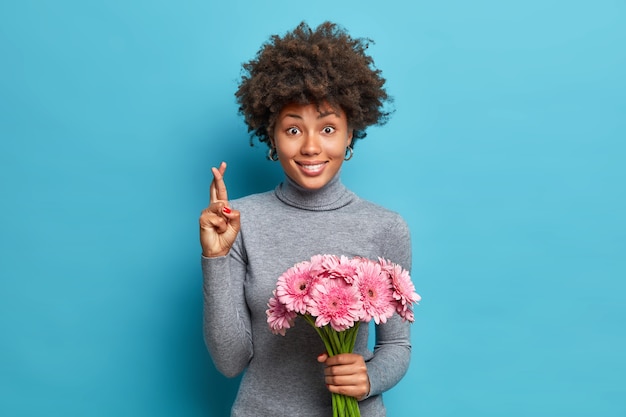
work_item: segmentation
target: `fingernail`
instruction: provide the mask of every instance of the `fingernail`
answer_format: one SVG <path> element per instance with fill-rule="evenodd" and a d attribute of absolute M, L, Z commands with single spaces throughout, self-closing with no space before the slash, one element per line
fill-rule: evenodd
<path fill-rule="evenodd" d="M 223 209 L 222 209 L 224 213 L 228 214 L 231 213 L 231 209 L 227 207 L 223 207 Z"/>

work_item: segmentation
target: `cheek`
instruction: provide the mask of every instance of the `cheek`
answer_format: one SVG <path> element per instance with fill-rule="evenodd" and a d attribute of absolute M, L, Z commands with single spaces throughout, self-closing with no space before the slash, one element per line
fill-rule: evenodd
<path fill-rule="evenodd" d="M 286 156 L 292 155 L 295 151 L 296 147 L 294 147 L 292 143 L 291 146 L 288 141 L 283 141 L 277 140 L 275 143 L 276 148 L 279 155 L 288 155 Z"/>
<path fill-rule="evenodd" d="M 342 159 L 345 155 L 346 149 L 350 142 L 347 140 L 345 141 L 337 141 L 337 143 L 333 143 L 333 145 L 332 146 L 327 148 L 327 152 L 332 155 L 336 157 L 341 157 Z"/>
<path fill-rule="evenodd" d="M 343 159 L 345 155 L 345 147 L 339 147 L 335 148 L 331 151 L 328 152 L 329 155 L 338 160 L 343 160 Z"/>

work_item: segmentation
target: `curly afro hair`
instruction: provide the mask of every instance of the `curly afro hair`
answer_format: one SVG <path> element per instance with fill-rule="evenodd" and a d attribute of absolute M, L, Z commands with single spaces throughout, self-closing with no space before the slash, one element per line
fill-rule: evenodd
<path fill-rule="evenodd" d="M 314 31 L 303 21 L 294 30 L 281 37 L 275 34 L 264 44 L 251 61 L 243 64 L 243 74 L 235 95 L 239 106 L 239 112 L 244 116 L 253 144 L 254 136 L 271 147 L 270 137 L 278 115 L 284 106 L 291 103 L 320 105 L 325 102 L 344 111 L 350 127 L 354 130 L 352 139 L 361 139 L 366 136 L 365 129 L 372 125 L 382 125 L 388 120 L 390 113 L 384 106 L 392 101 L 384 89 L 385 80 L 374 66 L 373 59 L 365 52 L 372 40 L 362 38 L 354 39 L 343 29 L 331 22 L 322 23 Z"/>

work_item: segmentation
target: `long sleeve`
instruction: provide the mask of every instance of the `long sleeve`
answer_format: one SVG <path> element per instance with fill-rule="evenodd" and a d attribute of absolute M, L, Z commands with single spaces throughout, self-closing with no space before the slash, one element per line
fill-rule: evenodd
<path fill-rule="evenodd" d="M 245 265 L 240 257 L 236 256 L 232 248 L 231 253 L 227 256 L 215 258 L 202 257 L 203 285 L 204 302 L 203 327 L 205 342 L 217 369 L 227 377 L 234 377 L 243 371 L 247 366 L 253 354 L 253 347 L 250 314 L 245 301 L 243 280 L 246 272 Z"/>
<path fill-rule="evenodd" d="M 400 381 L 408 369 L 411 354 L 410 323 L 404 321 L 395 313 L 386 323 L 375 326 L 376 334 L 373 357 L 367 361 L 368 374 L 370 379 L 370 390 L 369 397 L 380 394 L 390 389 Z M 380 257 L 388 259 L 410 271 L 412 258 L 410 232 L 404 220 L 398 218 L 397 222 L 386 231 L 381 239 L 384 239 L 384 250 Z"/>

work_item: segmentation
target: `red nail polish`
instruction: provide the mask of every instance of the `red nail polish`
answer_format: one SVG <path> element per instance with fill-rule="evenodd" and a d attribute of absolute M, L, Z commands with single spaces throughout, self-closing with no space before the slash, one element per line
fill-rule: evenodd
<path fill-rule="evenodd" d="M 223 207 L 223 212 L 227 214 L 231 213 L 231 209 L 227 207 Z"/>

